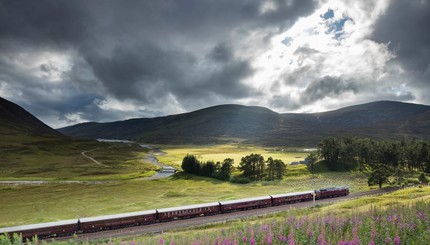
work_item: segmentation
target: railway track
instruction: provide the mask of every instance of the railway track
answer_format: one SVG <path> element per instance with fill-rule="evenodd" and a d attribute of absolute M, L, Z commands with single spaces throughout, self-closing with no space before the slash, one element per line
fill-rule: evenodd
<path fill-rule="evenodd" d="M 369 195 L 380 195 L 397 190 L 399 188 L 385 188 L 387 189 L 375 190 L 353 193 L 347 196 L 335 198 L 317 200 L 314 202 L 301 202 L 292 204 L 262 208 L 236 212 L 219 214 L 211 216 L 203 216 L 195 218 L 178 220 L 173 221 L 140 226 L 135 226 L 112 230 L 105 230 L 93 233 L 78 234 L 72 239 L 76 239 L 82 241 L 89 240 L 114 238 L 121 237 L 134 236 L 146 234 L 154 234 L 177 229 L 181 229 L 196 226 L 219 222 L 250 217 L 255 216 L 259 216 L 288 210 L 294 208 L 301 208 L 310 207 L 314 205 L 337 202 L 356 198 Z M 73 238 L 69 237 L 61 237 L 55 238 L 55 241 L 66 241 Z M 48 239 L 47 242 L 52 241 L 52 239 Z"/>

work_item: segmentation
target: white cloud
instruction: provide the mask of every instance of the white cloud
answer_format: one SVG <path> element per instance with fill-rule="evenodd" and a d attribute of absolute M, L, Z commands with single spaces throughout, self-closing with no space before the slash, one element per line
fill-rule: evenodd
<path fill-rule="evenodd" d="M 387 7 L 387 1 L 381 0 L 372 3 L 370 7 L 360 1 L 332 1 L 322 5 L 312 15 L 300 19 L 287 31 L 272 38 L 268 50 L 258 57 L 253 64 L 259 72 L 253 77 L 248 79 L 248 83 L 263 91 L 265 98 L 259 103 L 264 106 L 271 106 L 274 110 L 287 111 L 293 110 L 311 112 L 320 111 L 337 108 L 346 104 L 353 104 L 361 100 L 361 96 L 377 99 L 393 98 L 393 94 L 397 94 L 399 98 L 412 99 L 408 90 L 402 82 L 401 68 L 389 62 L 396 57 L 388 48 L 388 44 L 375 42 L 368 38 L 374 23 Z M 322 80 L 327 76 L 331 79 L 332 91 L 328 88 L 323 88 L 326 93 L 323 97 L 319 92 L 317 97 L 311 98 L 309 92 L 318 88 L 318 83 L 325 86 Z M 331 8 L 334 17 L 325 19 L 321 17 Z M 280 99 L 284 97 L 284 104 Z M 276 97 L 276 103 L 272 100 Z M 314 86 L 311 91 L 310 86 Z"/>

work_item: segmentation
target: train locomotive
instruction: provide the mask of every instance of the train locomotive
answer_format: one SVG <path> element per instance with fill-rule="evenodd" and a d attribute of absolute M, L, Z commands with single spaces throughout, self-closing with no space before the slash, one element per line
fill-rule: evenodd
<path fill-rule="evenodd" d="M 126 227 L 144 225 L 161 222 L 166 222 L 181 219 L 193 218 L 201 216 L 216 215 L 216 214 L 240 211 L 244 210 L 289 204 L 299 202 L 305 202 L 312 201 L 315 197 L 315 200 L 345 196 L 349 194 L 349 187 L 331 187 L 315 190 L 265 196 L 200 204 L 135 212 L 84 218 L 21 226 L 0 228 L 0 234 L 9 234 L 11 237 L 13 233 L 21 234 L 23 239 L 31 239 L 36 236 L 41 239 L 54 237 L 69 236 L 78 233 L 83 233 L 96 232 L 102 230 L 116 229 Z"/>

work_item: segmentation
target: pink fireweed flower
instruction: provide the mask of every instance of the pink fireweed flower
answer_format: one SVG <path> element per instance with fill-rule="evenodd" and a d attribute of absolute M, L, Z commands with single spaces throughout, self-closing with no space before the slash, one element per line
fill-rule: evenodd
<path fill-rule="evenodd" d="M 286 242 L 287 240 L 287 238 L 283 235 L 278 235 L 278 241 L 282 242 Z"/>
<path fill-rule="evenodd" d="M 399 236 L 396 236 L 393 241 L 394 241 L 394 245 L 400 245 L 400 241 L 401 241 Z"/>
<path fill-rule="evenodd" d="M 389 237 L 387 237 L 384 242 L 386 243 L 384 244 L 390 244 L 391 242 L 391 238 Z"/>
<path fill-rule="evenodd" d="M 321 233 L 318 237 L 318 242 L 317 240 L 318 244 L 319 245 L 327 245 L 327 242 L 326 241 L 323 233 Z"/>
<path fill-rule="evenodd" d="M 310 229 L 309 228 L 307 233 L 310 238 L 312 238 L 314 235 L 313 231 Z"/>
<path fill-rule="evenodd" d="M 243 236 L 242 240 L 245 244 L 248 240 L 249 239 L 245 236 Z"/>
<path fill-rule="evenodd" d="M 163 237 L 160 237 L 159 242 L 160 245 L 164 245 L 165 241 Z"/>
<path fill-rule="evenodd" d="M 295 245 L 294 237 L 292 233 L 291 232 L 288 236 L 288 245 Z"/>
<path fill-rule="evenodd" d="M 272 243 L 272 236 L 273 235 L 269 234 L 267 235 L 265 241 L 266 239 L 266 244 L 271 245 Z"/>

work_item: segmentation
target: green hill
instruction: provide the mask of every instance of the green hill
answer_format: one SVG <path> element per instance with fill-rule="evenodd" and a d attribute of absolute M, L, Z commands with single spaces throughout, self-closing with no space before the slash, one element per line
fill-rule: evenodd
<path fill-rule="evenodd" d="M 85 123 L 59 129 L 64 134 L 76 137 L 91 138 L 124 139 L 138 140 L 151 143 L 173 143 L 177 144 L 196 143 L 208 144 L 230 142 L 238 142 L 265 145 L 306 146 L 314 146 L 326 137 L 347 135 L 395 139 L 407 137 L 430 139 L 430 106 L 388 101 L 382 101 L 353 106 L 327 112 L 306 114 L 290 113 L 280 114 L 263 107 L 232 105 L 223 105 L 211 107 L 192 112 L 164 117 L 135 119 L 106 123 Z"/>
<path fill-rule="evenodd" d="M 148 174 L 155 168 L 150 164 L 140 162 L 144 149 L 137 145 L 103 143 L 92 140 L 83 140 L 64 135 L 48 126 L 21 107 L 0 97 L 0 180 L 14 180 L 21 179 L 30 180 L 39 179 L 44 180 L 63 179 L 97 179 L 128 178 Z M 110 167 L 98 165 L 82 155 L 86 151 L 91 151 L 89 154 Z"/>
<path fill-rule="evenodd" d="M 0 97 L 0 135 L 14 135 L 18 136 L 23 134 L 30 135 L 34 135 L 50 137 L 59 137 L 66 138 L 61 133 L 51 128 L 45 124 L 21 107 L 11 102 Z"/>

